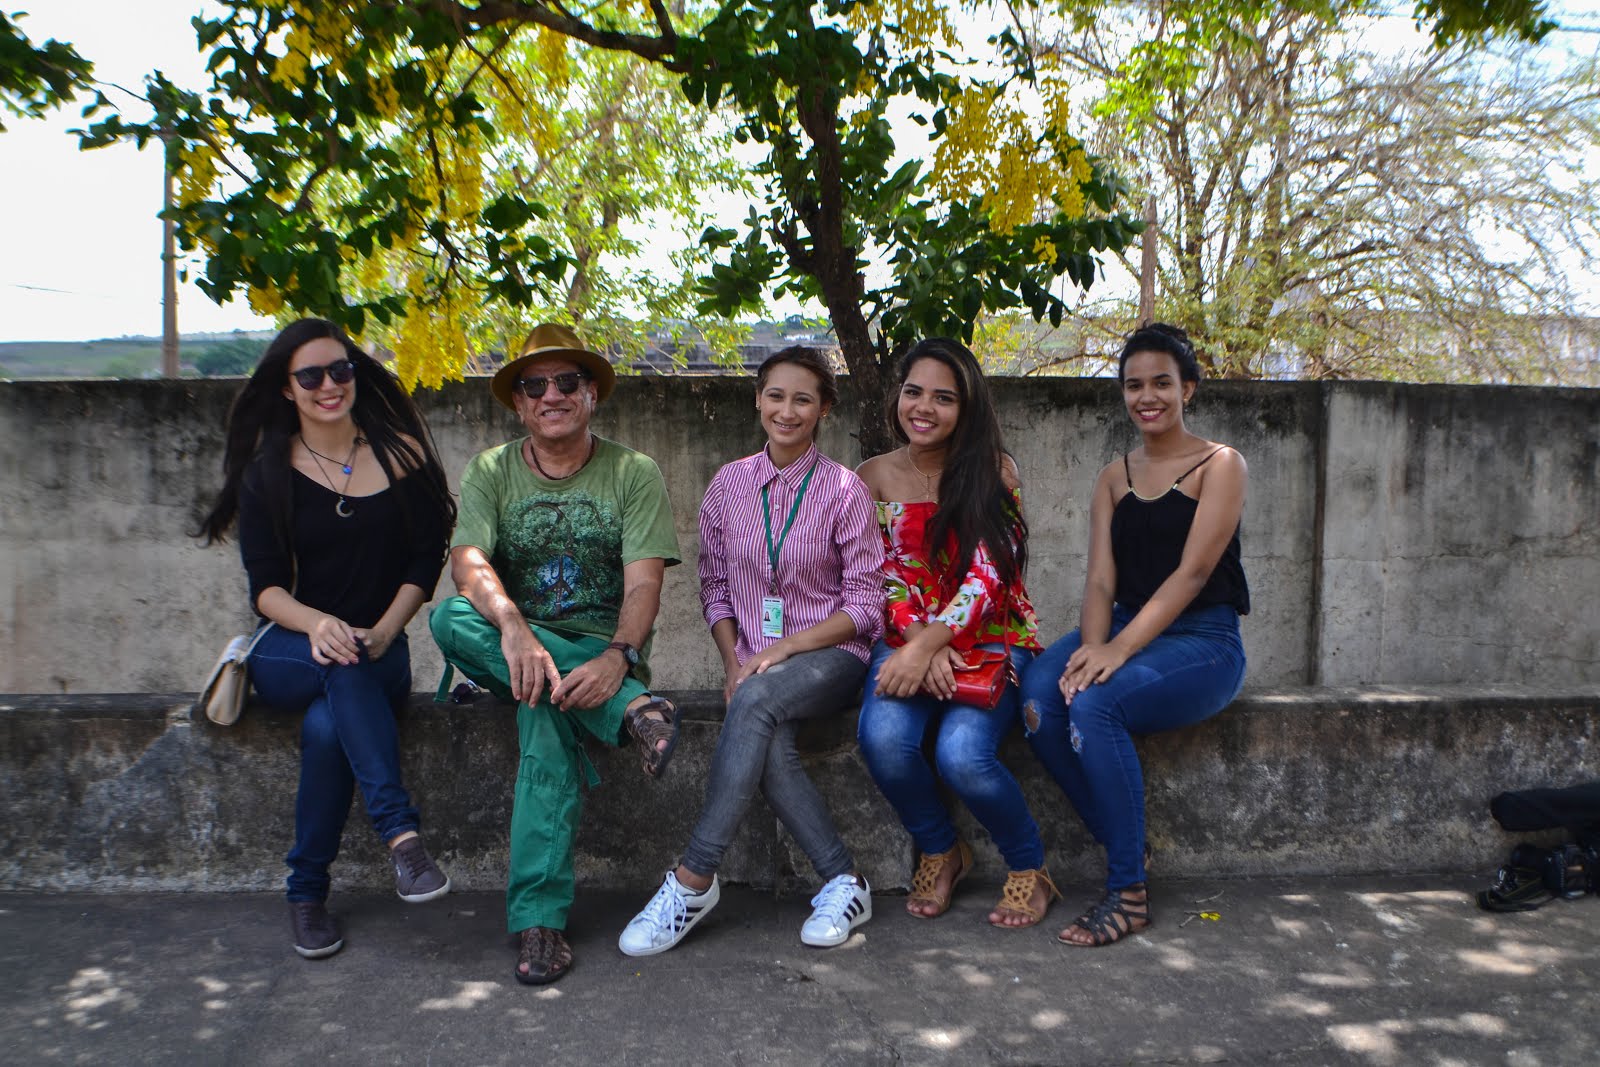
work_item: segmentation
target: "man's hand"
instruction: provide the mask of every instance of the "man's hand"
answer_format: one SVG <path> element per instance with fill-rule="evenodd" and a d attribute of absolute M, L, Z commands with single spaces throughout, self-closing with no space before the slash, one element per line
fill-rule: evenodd
<path fill-rule="evenodd" d="M 532 705 L 537 702 L 546 685 L 553 690 L 562 683 L 562 679 L 550 654 L 537 640 L 530 629 L 524 624 L 506 626 L 501 632 L 501 649 L 509 670 L 510 688 L 515 699 Z"/>
<path fill-rule="evenodd" d="M 599 655 L 569 672 L 551 692 L 550 701 L 564 711 L 597 707 L 615 695 L 628 671 L 627 661 L 619 650 L 607 649 Z"/>

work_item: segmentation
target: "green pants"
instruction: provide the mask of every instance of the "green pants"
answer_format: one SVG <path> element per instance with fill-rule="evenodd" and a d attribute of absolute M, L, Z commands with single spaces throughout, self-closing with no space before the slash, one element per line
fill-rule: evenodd
<path fill-rule="evenodd" d="M 548 686 L 536 704 L 517 704 L 520 757 L 513 802 L 507 894 L 508 930 L 516 932 L 536 925 L 564 930 L 574 893 L 573 846 L 582 806 L 580 786 L 598 784 L 599 778 L 582 747 L 583 731 L 609 745 L 619 744 L 626 706 L 647 689 L 629 674 L 611 699 L 599 707 L 563 711 L 548 702 Z M 430 629 L 446 660 L 479 685 L 510 701 L 509 668 L 503 657 L 498 629 L 482 617 L 465 597 L 457 596 L 442 601 L 430 614 Z M 550 653 L 562 675 L 599 655 L 608 645 L 604 638 L 564 636 L 530 623 L 539 641 Z"/>

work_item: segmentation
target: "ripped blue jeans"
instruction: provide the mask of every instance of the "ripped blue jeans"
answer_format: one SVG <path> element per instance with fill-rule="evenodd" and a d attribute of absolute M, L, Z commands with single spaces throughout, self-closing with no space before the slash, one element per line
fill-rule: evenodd
<path fill-rule="evenodd" d="M 1201 722 L 1225 708 L 1240 691 L 1246 667 L 1237 614 L 1231 606 L 1221 605 L 1186 612 L 1107 680 L 1078 694 L 1068 707 L 1058 685 L 1069 657 L 1082 644 L 1076 629 L 1035 658 L 1022 677 L 1021 707 L 1025 726 L 1034 726 L 1028 737 L 1036 755 L 1064 792 L 1093 836 L 1107 851 L 1109 891 L 1144 883 L 1145 799 L 1142 771 L 1131 734 L 1169 730 Z M 1133 613 L 1114 607 L 1110 637 L 1114 637 L 1131 621 Z"/>

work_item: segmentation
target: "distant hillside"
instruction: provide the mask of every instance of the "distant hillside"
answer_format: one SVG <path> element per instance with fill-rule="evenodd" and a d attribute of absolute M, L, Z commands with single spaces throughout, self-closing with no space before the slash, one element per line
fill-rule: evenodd
<path fill-rule="evenodd" d="M 160 376 L 160 341 L 158 337 L 132 336 L 81 342 L 0 342 L 0 378 L 92 377 L 143 378 Z M 275 332 L 271 331 L 237 331 L 229 333 L 185 334 L 180 339 L 180 360 L 184 376 L 248 374 Z M 727 366 L 714 360 L 704 345 L 679 344 L 667 336 L 652 337 L 644 354 L 628 363 L 627 369 L 643 374 L 726 373 Z M 832 350 L 833 343 L 824 326 L 796 316 L 782 323 L 755 323 L 741 353 L 746 371 L 755 368 L 771 352 L 790 343 L 815 343 Z M 498 366 L 505 356 L 498 352 L 485 355 L 486 366 Z"/>
<path fill-rule="evenodd" d="M 0 342 L 0 378 L 89 377 L 143 378 L 160 376 L 160 338 L 139 336 L 78 342 Z M 210 353 L 215 357 L 224 352 L 259 352 L 272 337 L 272 332 L 230 332 L 184 335 L 180 337 L 180 363 L 186 376 L 199 374 L 195 366 Z"/>

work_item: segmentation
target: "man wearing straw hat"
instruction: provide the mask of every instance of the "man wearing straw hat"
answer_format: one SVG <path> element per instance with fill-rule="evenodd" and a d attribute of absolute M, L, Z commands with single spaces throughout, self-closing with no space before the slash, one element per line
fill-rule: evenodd
<path fill-rule="evenodd" d="M 509 929 L 519 935 L 518 981 L 530 985 L 556 981 L 570 969 L 573 954 L 563 933 L 574 894 L 573 847 L 581 806 L 580 785 L 600 781 L 581 744 L 585 733 L 611 745 L 633 742 L 647 774 L 662 774 L 677 742 L 678 709 L 649 692 L 648 654 L 665 568 L 680 562 L 666 483 L 653 459 L 590 432 L 591 416 L 616 383 L 612 366 L 562 325 L 546 324 L 534 328 L 517 355 L 493 376 L 493 396 L 517 414 L 528 436 L 475 455 L 462 476 L 459 520 L 451 544 L 451 575 L 461 595 L 442 602 L 429 617 L 432 632 L 448 662 L 503 698 L 516 700 L 521 759 L 514 791 L 507 898 Z"/>

